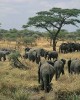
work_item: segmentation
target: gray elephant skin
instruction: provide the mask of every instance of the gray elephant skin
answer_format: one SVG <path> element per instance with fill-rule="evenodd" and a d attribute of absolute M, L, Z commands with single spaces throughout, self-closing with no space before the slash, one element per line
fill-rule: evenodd
<path fill-rule="evenodd" d="M 80 59 L 73 59 L 71 60 L 72 59 L 68 60 L 68 72 L 72 74 L 74 73 L 75 75 L 76 73 L 79 74 L 80 72 Z"/>
<path fill-rule="evenodd" d="M 56 60 L 54 64 L 55 71 L 56 75 L 56 81 L 60 76 L 62 72 L 62 76 L 64 73 L 64 66 L 66 62 L 66 60 L 64 59 L 59 59 L 61 60 Z"/>
<path fill-rule="evenodd" d="M 9 53 L 8 51 L 4 51 L 0 50 L 0 62 L 2 59 L 2 57 L 4 62 L 6 59 L 6 55 L 10 54 Z"/>
<path fill-rule="evenodd" d="M 35 60 L 38 65 L 41 59 L 41 57 L 45 56 L 44 55 L 44 51 L 45 53 L 44 49 L 40 48 L 33 48 L 29 50 L 28 56 L 29 60 L 34 62 Z"/>
<path fill-rule="evenodd" d="M 32 49 L 31 49 L 28 54 L 28 58 L 29 60 L 34 62 L 35 60 L 37 64 L 40 62 L 40 55 L 38 55 L 36 51 Z"/>
<path fill-rule="evenodd" d="M 51 64 L 48 63 L 50 62 L 46 62 L 42 63 L 40 62 L 38 69 L 38 81 L 41 85 L 41 89 L 44 90 L 46 91 L 44 92 L 49 92 L 50 90 L 50 83 L 55 73 L 55 69 L 54 68 Z M 54 66 L 54 63 L 53 64 Z"/>
<path fill-rule="evenodd" d="M 53 60 L 58 58 L 58 52 L 56 51 L 49 51 L 48 54 L 48 60 L 51 60 L 52 57 Z"/>

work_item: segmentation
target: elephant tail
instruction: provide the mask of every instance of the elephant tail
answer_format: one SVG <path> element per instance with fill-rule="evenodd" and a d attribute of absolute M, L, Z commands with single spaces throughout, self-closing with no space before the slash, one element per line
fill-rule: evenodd
<path fill-rule="evenodd" d="M 70 74 L 70 71 L 71 59 L 68 61 L 68 71 Z"/>

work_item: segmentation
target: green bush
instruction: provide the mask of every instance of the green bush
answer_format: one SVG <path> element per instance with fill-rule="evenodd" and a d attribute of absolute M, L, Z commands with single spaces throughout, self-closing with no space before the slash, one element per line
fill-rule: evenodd
<path fill-rule="evenodd" d="M 17 51 L 13 52 L 9 55 L 9 60 L 14 60 L 18 59 L 19 56 L 20 58 L 20 53 Z"/>
<path fill-rule="evenodd" d="M 35 42 L 35 38 L 33 37 L 25 37 L 23 40 L 24 43 L 27 44 L 33 44 L 31 43 Z"/>

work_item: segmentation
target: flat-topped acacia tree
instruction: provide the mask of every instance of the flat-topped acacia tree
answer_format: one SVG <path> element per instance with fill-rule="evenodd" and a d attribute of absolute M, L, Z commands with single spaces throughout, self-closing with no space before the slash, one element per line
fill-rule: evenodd
<path fill-rule="evenodd" d="M 41 11 L 35 14 L 37 14 L 37 15 L 33 17 L 30 17 L 29 20 L 26 25 L 23 25 L 23 28 L 34 26 L 38 28 L 42 28 L 46 30 L 51 34 L 53 42 L 52 41 L 53 46 L 53 50 L 56 50 L 56 39 L 58 35 L 60 32 L 60 31 L 64 25 L 71 25 L 69 24 L 76 26 L 77 28 L 77 23 L 80 23 L 79 17 L 80 15 L 80 9 L 67 9 L 57 8 L 53 8 L 48 11 Z M 57 31 L 54 31 L 55 30 Z"/>

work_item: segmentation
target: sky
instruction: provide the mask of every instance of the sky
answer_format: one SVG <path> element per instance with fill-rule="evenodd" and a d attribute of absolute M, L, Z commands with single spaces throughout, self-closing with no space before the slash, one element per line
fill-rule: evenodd
<path fill-rule="evenodd" d="M 74 8 L 80 9 L 80 0 L 0 0 L 0 23 L 2 24 L 0 28 L 6 29 L 10 29 L 14 28 L 18 29 L 22 29 L 22 25 L 25 25 L 28 21 L 29 17 L 31 17 L 35 16 L 37 12 L 42 11 L 48 10 L 54 7 L 67 8 L 71 9 Z M 69 31 L 75 31 L 76 29 L 75 27 L 69 26 L 64 27 Z"/>

